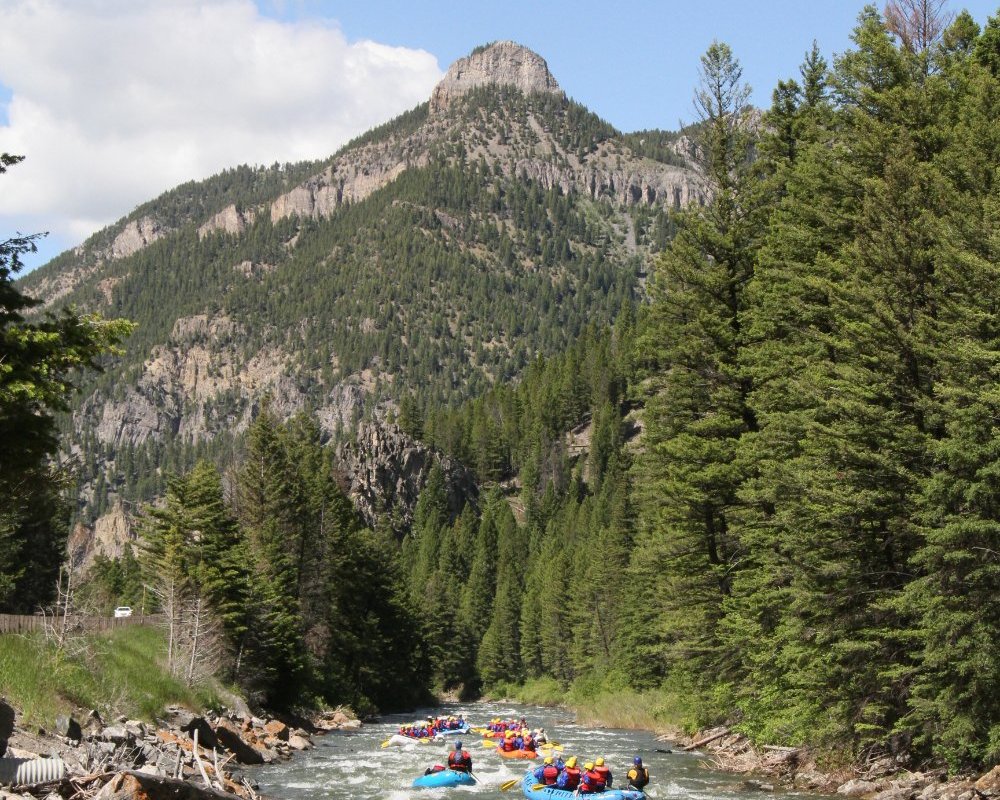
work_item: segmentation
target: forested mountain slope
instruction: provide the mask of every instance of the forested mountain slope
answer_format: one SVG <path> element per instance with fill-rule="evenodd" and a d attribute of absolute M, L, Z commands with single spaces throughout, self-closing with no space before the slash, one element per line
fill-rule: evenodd
<path fill-rule="evenodd" d="M 243 167 L 170 191 L 24 279 L 23 289 L 51 305 L 65 303 L 138 322 L 124 358 L 86 385 L 65 431 L 82 466 L 81 518 L 88 520 L 105 511 L 113 498 L 143 499 L 162 492 L 164 471 L 184 469 L 202 454 L 224 463 L 265 395 L 281 417 L 303 408 L 314 410 L 327 436 L 355 426 L 367 406 L 414 392 L 419 403 L 446 403 L 475 395 L 520 373 L 537 354 L 559 352 L 590 322 L 607 323 L 637 295 L 651 256 L 669 238 L 668 210 L 707 200 L 705 185 L 678 147 L 649 148 L 656 159 L 638 155 L 623 136 L 591 112 L 565 97 L 540 56 L 504 41 L 480 49 L 455 64 L 428 102 L 367 133 L 324 162 L 259 168 Z"/>

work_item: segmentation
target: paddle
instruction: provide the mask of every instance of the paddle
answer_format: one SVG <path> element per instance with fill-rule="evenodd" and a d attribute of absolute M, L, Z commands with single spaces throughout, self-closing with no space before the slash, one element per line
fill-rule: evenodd
<path fill-rule="evenodd" d="M 481 746 L 486 747 L 494 748 L 498 746 L 496 741 L 492 740 L 485 739 L 481 741 Z"/>
<path fill-rule="evenodd" d="M 516 786 L 520 783 L 520 779 L 512 779 L 503 782 L 499 785 L 499 789 L 505 792 Z"/>

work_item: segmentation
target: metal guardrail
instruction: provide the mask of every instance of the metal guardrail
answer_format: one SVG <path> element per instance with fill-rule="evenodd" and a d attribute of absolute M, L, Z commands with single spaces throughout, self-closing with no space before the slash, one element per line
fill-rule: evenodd
<path fill-rule="evenodd" d="M 158 614 L 141 616 L 135 615 L 128 617 L 96 616 L 71 614 L 66 621 L 67 629 L 95 631 L 139 625 L 155 625 L 164 622 L 164 616 Z M 62 627 L 62 618 L 42 615 L 20 615 L 0 614 L 0 634 L 17 634 L 45 630 L 46 624 Z"/>

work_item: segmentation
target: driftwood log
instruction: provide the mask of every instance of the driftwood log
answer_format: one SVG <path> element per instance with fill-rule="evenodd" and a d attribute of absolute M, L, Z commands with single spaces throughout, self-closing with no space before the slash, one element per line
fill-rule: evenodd
<path fill-rule="evenodd" d="M 728 728 L 726 728 L 721 731 L 701 739 L 683 748 L 683 751 L 688 752 L 727 736 L 730 732 Z"/>

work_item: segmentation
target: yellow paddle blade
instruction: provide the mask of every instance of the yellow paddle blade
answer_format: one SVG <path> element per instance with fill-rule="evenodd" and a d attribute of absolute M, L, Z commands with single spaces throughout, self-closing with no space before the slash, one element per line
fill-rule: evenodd
<path fill-rule="evenodd" d="M 546 788 L 546 784 L 543 783 L 533 784 L 532 789 L 533 791 L 537 791 Z"/>
<path fill-rule="evenodd" d="M 392 740 L 387 739 L 381 743 L 381 748 L 385 748 L 390 745 L 391 741 Z"/>
<path fill-rule="evenodd" d="M 493 748 L 497 746 L 497 743 L 493 740 L 485 739 L 480 741 L 483 747 L 488 747 Z"/>
<path fill-rule="evenodd" d="M 520 783 L 519 779 L 511 779 L 500 784 L 499 787 L 501 791 L 507 791 L 514 787 Z"/>

